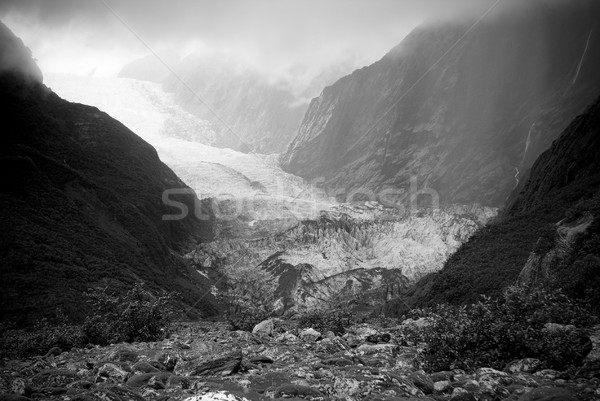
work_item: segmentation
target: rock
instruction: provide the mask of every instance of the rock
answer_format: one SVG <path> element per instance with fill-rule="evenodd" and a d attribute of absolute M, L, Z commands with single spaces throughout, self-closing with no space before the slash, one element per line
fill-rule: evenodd
<path fill-rule="evenodd" d="M 430 394 L 434 392 L 434 383 L 432 379 L 426 374 L 422 371 L 416 371 L 418 372 L 413 372 L 409 374 L 409 378 L 412 380 L 416 387 L 417 387 L 426 394 Z"/>
<path fill-rule="evenodd" d="M 140 373 L 145 373 L 158 372 L 161 370 L 146 361 L 140 361 L 136 363 L 132 366 L 132 368 L 133 372 Z"/>
<path fill-rule="evenodd" d="M 119 386 L 99 386 L 88 392 L 81 393 L 73 398 L 70 398 L 71 401 L 145 401 L 144 398 L 129 389 Z"/>
<path fill-rule="evenodd" d="M 466 390 L 462 388 L 454 388 L 450 397 L 450 401 L 477 401 L 477 399 L 473 394 Z"/>
<path fill-rule="evenodd" d="M 272 319 L 268 319 L 263 321 L 259 323 L 253 328 L 252 333 L 253 334 L 263 335 L 267 336 L 271 336 L 273 333 L 274 328 L 274 324 Z"/>
<path fill-rule="evenodd" d="M 600 379 L 600 360 L 594 361 L 589 361 L 584 364 L 577 372 L 577 376 L 585 377 L 589 379 L 596 378 Z"/>
<path fill-rule="evenodd" d="M 62 387 L 68 384 L 81 379 L 77 373 L 67 370 L 54 369 L 56 370 L 45 370 L 38 373 L 32 377 L 31 382 L 33 386 L 37 388 L 50 387 Z"/>
<path fill-rule="evenodd" d="M 362 354 L 367 355 L 371 355 L 379 353 L 392 353 L 397 346 L 392 343 L 385 343 L 381 344 L 363 344 L 355 349 Z"/>
<path fill-rule="evenodd" d="M 402 324 L 404 326 L 411 326 L 420 329 L 424 328 L 430 325 L 430 323 L 426 318 L 422 317 L 420 318 L 415 320 L 410 318 L 403 321 Z"/>
<path fill-rule="evenodd" d="M 549 369 L 544 369 L 535 373 L 534 372 L 534 376 L 542 378 L 548 380 L 554 380 L 559 377 L 561 373 L 555 370 Z"/>
<path fill-rule="evenodd" d="M 177 375 L 184 376 L 224 375 L 232 374 L 238 370 L 242 361 L 242 353 L 240 349 L 232 351 L 226 352 L 215 355 L 208 355 L 189 361 L 182 361 L 178 362 L 174 370 Z"/>
<path fill-rule="evenodd" d="M 437 372 L 429 374 L 429 376 L 433 382 L 442 381 L 447 380 L 452 381 L 454 377 L 454 372 L 448 371 L 439 371 L 441 372 Z"/>
<path fill-rule="evenodd" d="M 215 392 L 209 392 L 205 394 L 201 395 L 197 395 L 190 397 L 184 399 L 183 401 L 251 401 L 243 396 L 236 395 L 226 391 L 217 391 Z"/>
<path fill-rule="evenodd" d="M 53 347 L 44 355 L 44 359 L 45 358 L 53 356 L 57 356 L 61 354 L 62 352 L 62 350 L 58 347 Z"/>
<path fill-rule="evenodd" d="M 551 388 L 545 387 L 547 388 L 536 388 L 525 394 L 521 395 L 518 399 L 518 401 L 578 401 L 578 399 L 571 393 L 567 390 L 560 388 L 553 387 Z"/>
<path fill-rule="evenodd" d="M 162 382 L 166 382 L 173 373 L 167 372 L 160 372 L 158 373 L 147 373 L 135 375 L 132 376 L 127 380 L 126 385 L 130 387 L 138 388 L 147 385 L 151 379 L 154 379 L 153 383 L 157 381 Z M 161 387 L 164 388 L 165 386 Z"/>
<path fill-rule="evenodd" d="M 516 360 L 507 364 L 505 368 L 504 367 L 504 372 L 513 374 L 520 373 L 533 373 L 540 368 L 542 363 L 539 359 L 531 358 L 525 358 L 523 359 Z"/>
<path fill-rule="evenodd" d="M 110 353 L 107 358 L 109 361 L 130 362 L 136 362 L 139 358 L 138 354 L 134 350 L 123 348 Z"/>
<path fill-rule="evenodd" d="M 445 392 L 451 388 L 451 384 L 450 381 L 445 380 L 443 381 L 438 381 L 434 383 L 433 388 L 434 392 L 438 393 L 442 393 Z"/>
<path fill-rule="evenodd" d="M 298 337 L 291 333 L 286 332 L 279 335 L 275 338 L 275 341 L 283 343 L 293 343 L 299 341 Z"/>
<path fill-rule="evenodd" d="M 12 381 L 11 386 L 11 393 L 28 397 L 31 395 L 32 391 L 31 387 L 27 385 L 27 384 L 24 378 L 17 378 Z"/>
<path fill-rule="evenodd" d="M 283 384 L 275 390 L 275 397 L 287 397 L 291 396 L 311 399 L 314 398 L 323 397 L 323 394 L 319 391 L 311 387 L 307 386 L 300 385 L 294 384 Z"/>
<path fill-rule="evenodd" d="M 273 306 L 272 316 L 282 316 L 285 312 L 285 307 L 284 298 L 278 298 L 275 302 Z"/>
<path fill-rule="evenodd" d="M 96 377 L 96 382 L 105 382 L 111 380 L 114 382 L 121 382 L 125 381 L 129 374 L 129 372 L 116 364 L 112 363 L 105 363 L 98 369 L 98 373 Z"/>
<path fill-rule="evenodd" d="M 377 344 L 380 343 L 386 343 L 390 342 L 392 336 L 388 333 L 384 333 L 382 334 L 373 334 L 366 337 L 366 341 L 369 342 Z"/>
<path fill-rule="evenodd" d="M 156 360 L 164 366 L 167 371 L 173 371 L 179 359 L 178 356 L 170 352 L 163 352 L 158 355 Z"/>
<path fill-rule="evenodd" d="M 21 395 L 13 394 L 0 394 L 0 401 L 32 401 L 32 399 Z"/>
<path fill-rule="evenodd" d="M 546 323 L 544 326 L 544 330 L 545 330 L 552 333 L 556 333 L 567 332 L 576 330 L 576 327 L 573 325 L 568 325 L 553 323 Z"/>
<path fill-rule="evenodd" d="M 504 387 L 513 383 L 513 380 L 508 373 L 489 368 L 479 368 L 476 372 L 476 377 L 480 386 L 480 392 L 494 397 L 498 397 L 509 396 L 508 392 Z"/>
<path fill-rule="evenodd" d="M 304 341 L 309 342 L 316 342 L 320 337 L 321 339 L 321 333 L 317 331 L 312 328 L 302 330 L 299 334 L 299 338 Z"/>

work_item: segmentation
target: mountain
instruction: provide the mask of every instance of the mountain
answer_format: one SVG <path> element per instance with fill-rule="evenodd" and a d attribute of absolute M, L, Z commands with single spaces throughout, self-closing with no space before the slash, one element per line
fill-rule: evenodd
<path fill-rule="evenodd" d="M 324 69 L 313 77 L 303 78 L 307 73 L 305 68 L 298 66 L 289 71 L 290 78 L 275 78 L 224 55 L 206 55 L 192 54 L 182 60 L 164 82 L 165 90 L 174 94 L 176 102 L 190 112 L 211 123 L 216 133 L 216 139 L 211 145 L 219 147 L 225 147 L 240 151 L 271 154 L 283 152 L 295 136 L 310 99 L 317 94 L 319 90 L 350 70 L 348 61 Z"/>
<path fill-rule="evenodd" d="M 251 69 L 237 67 L 230 60 L 213 57 L 192 55 L 184 59 L 180 65 L 164 84 L 165 90 L 174 93 L 176 102 L 182 105 L 187 110 L 212 123 L 217 135 L 214 145 L 220 147 L 227 147 L 245 152 L 252 151 L 260 153 L 274 153 L 283 151 L 294 136 L 307 106 L 298 102 L 289 88 L 281 83 L 270 81 Z"/>
<path fill-rule="evenodd" d="M 160 83 L 167 79 L 171 73 L 170 68 L 177 65 L 179 62 L 178 56 L 172 51 L 164 51 L 162 52 L 148 55 L 134 60 L 122 68 L 118 75 L 119 78 L 134 78 L 139 80 Z"/>
<path fill-rule="evenodd" d="M 530 286 L 542 286 L 562 289 L 572 296 L 587 301 L 598 310 L 600 300 L 600 98 L 573 121 L 547 151 L 542 154 L 534 164 L 522 189 L 512 196 L 512 201 L 498 220 L 479 231 L 448 260 L 441 271 L 423 278 L 408 294 L 409 303 L 413 305 L 429 305 L 441 302 L 464 303 L 476 300 L 481 293 L 493 296 L 499 295 L 504 287 L 517 281 Z"/>
<path fill-rule="evenodd" d="M 90 286 L 107 286 L 116 291 L 125 291 L 135 282 L 142 281 L 152 291 L 178 291 L 187 305 L 194 306 L 191 313 L 209 315 L 218 311 L 208 280 L 190 267 L 179 255 L 198 242 L 211 239 L 213 230 L 211 220 L 201 220 L 193 214 L 179 220 L 164 220 L 162 216 L 177 214 L 181 209 L 162 202 L 163 191 L 176 188 L 191 191 L 158 157 L 154 149 L 119 122 L 94 107 L 64 101 L 43 84 L 41 74 L 23 43 L 5 26 L 0 23 L 0 108 L 3 114 L 0 153 L 0 164 L 5 172 L 0 178 L 0 221 L 3 228 L 0 237 L 1 281 L 0 285 L 1 319 L 26 324 L 43 317 L 52 317 L 59 306 L 73 319 L 82 319 L 88 311 L 83 294 Z M 194 204 L 200 205 L 195 194 L 170 197 L 194 211 Z"/>
<path fill-rule="evenodd" d="M 400 188 L 407 187 L 411 178 L 417 178 L 419 188 L 426 187 L 436 190 L 443 204 L 469 204 L 475 202 L 490 206 L 501 206 L 522 179 L 521 175 L 552 142 L 575 116 L 582 112 L 600 91 L 600 8 L 591 1 L 583 0 L 572 2 L 538 2 L 486 18 L 479 22 L 441 22 L 418 27 L 379 61 L 340 79 L 312 100 L 296 136 L 281 160 L 285 170 L 309 180 L 317 180 L 332 192 L 344 195 L 359 190 L 379 191 L 392 189 L 397 191 L 396 198 L 402 199 Z M 381 203 L 393 204 L 395 200 L 389 200 Z"/>

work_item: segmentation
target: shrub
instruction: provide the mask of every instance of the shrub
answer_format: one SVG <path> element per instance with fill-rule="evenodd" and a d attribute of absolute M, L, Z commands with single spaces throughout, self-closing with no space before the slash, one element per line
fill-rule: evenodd
<path fill-rule="evenodd" d="M 512 360 L 527 357 L 540 358 L 547 368 L 562 369 L 579 364 L 583 358 L 582 337 L 578 330 L 550 331 L 544 328 L 545 323 L 573 324 L 580 327 L 592 325 L 594 320 L 589 313 L 560 292 L 548 292 L 538 289 L 530 291 L 522 287 L 508 287 L 500 300 L 484 297 L 481 301 L 469 306 L 459 306 L 441 305 L 430 309 L 413 311 L 414 317 L 427 317 L 429 324 L 417 330 L 419 339 L 427 344 L 426 348 L 422 356 L 424 369 L 435 371 L 457 368 L 472 370 L 478 367 L 485 366 L 501 369 Z"/>
<path fill-rule="evenodd" d="M 300 315 L 298 323 L 300 327 L 311 327 L 323 333 L 331 331 L 339 335 L 345 333 L 345 329 L 349 327 L 355 323 L 354 316 L 350 310 L 346 308 L 334 308 L 326 307 L 307 311 L 306 311 Z"/>
<path fill-rule="evenodd" d="M 28 357 L 34 355 L 44 355 L 52 348 L 57 347 L 64 351 L 67 351 L 74 347 L 82 346 L 84 342 L 82 331 L 80 326 L 69 324 L 66 318 L 60 309 L 57 312 L 57 322 L 52 325 L 48 319 L 44 318 L 29 330 L 13 330 L 8 323 L 0 328 L 0 355 L 4 357 Z"/>
<path fill-rule="evenodd" d="M 273 311 L 275 296 L 276 285 L 275 280 L 271 274 L 259 267 L 237 267 L 233 266 L 225 270 L 227 278 L 227 289 L 224 295 L 224 300 L 227 308 L 226 313 L 227 318 L 234 329 L 239 330 L 251 331 L 255 325 L 268 318 Z"/>
<path fill-rule="evenodd" d="M 87 294 L 88 298 L 95 309 L 96 313 L 86 318 L 83 325 L 83 335 L 89 343 L 104 345 L 105 344 L 120 342 L 153 341 L 164 338 L 168 333 L 168 329 L 173 313 L 171 305 L 175 294 L 163 294 L 159 296 L 155 296 L 143 288 L 142 283 L 137 283 L 127 293 L 120 295 L 114 293 L 105 288 L 97 288 L 90 290 Z"/>

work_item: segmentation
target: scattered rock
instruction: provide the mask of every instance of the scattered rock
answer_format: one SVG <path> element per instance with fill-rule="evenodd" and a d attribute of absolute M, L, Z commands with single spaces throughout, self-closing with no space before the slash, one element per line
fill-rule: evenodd
<path fill-rule="evenodd" d="M 242 353 L 240 349 L 215 355 L 207 355 L 203 358 L 199 358 L 189 361 L 180 361 L 176 366 L 174 371 L 177 375 L 184 376 L 221 375 L 228 375 L 236 372 L 239 368 L 242 361 Z"/>
<path fill-rule="evenodd" d="M 299 334 L 299 338 L 304 341 L 309 342 L 316 342 L 320 337 L 321 339 L 321 333 L 317 331 L 312 328 L 302 330 Z"/>
<path fill-rule="evenodd" d="M 521 395 L 518 399 L 518 401 L 578 401 L 578 399 L 571 393 L 567 390 L 561 388 L 554 387 L 550 388 L 537 388 L 532 390 L 525 394 Z"/>
<path fill-rule="evenodd" d="M 261 335 L 270 336 L 273 334 L 274 326 L 273 320 L 272 319 L 268 319 L 259 323 L 253 328 L 252 333 L 253 334 Z"/>
<path fill-rule="evenodd" d="M 533 373 L 538 370 L 542 364 L 539 359 L 531 358 L 526 358 L 522 359 L 513 361 L 506 365 L 504 369 L 505 372 L 514 374 L 519 373 Z"/>
<path fill-rule="evenodd" d="M 451 388 L 451 384 L 449 380 L 445 380 L 443 381 L 438 381 L 434 383 L 433 388 L 434 392 L 438 393 L 442 393 L 447 391 Z"/>

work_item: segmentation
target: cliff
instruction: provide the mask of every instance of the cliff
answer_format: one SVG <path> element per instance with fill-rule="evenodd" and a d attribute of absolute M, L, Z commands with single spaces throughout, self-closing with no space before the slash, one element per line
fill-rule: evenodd
<path fill-rule="evenodd" d="M 428 187 L 438 191 L 442 203 L 479 203 L 491 206 L 501 206 L 515 187 L 524 180 L 522 175 L 576 115 L 582 112 L 600 91 L 600 41 L 599 8 L 593 2 L 581 1 L 556 4 L 543 4 L 487 19 L 477 23 L 442 23 L 420 26 L 379 61 L 339 80 L 311 102 L 295 139 L 281 158 L 284 169 L 310 180 L 319 179 L 324 187 L 336 193 L 348 194 L 360 188 L 375 191 L 398 190 L 408 186 L 411 178 L 417 177 L 419 188 Z"/>

